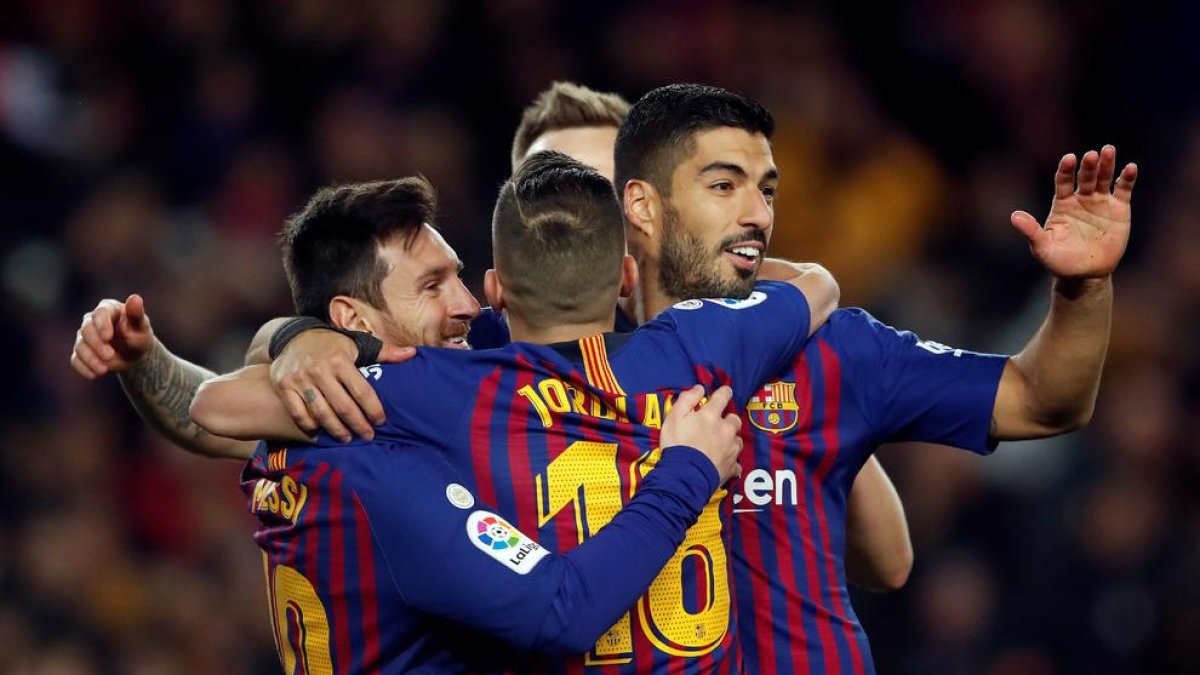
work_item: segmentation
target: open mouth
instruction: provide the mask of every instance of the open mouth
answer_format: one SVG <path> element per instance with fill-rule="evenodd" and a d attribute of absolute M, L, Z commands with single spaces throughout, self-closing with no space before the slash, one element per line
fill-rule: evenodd
<path fill-rule="evenodd" d="M 763 246 L 757 242 L 740 242 L 722 249 L 724 254 L 738 270 L 754 272 L 759 265 L 763 256 Z"/>
<path fill-rule="evenodd" d="M 469 345 L 467 342 L 467 336 L 465 333 L 460 335 L 447 338 L 443 340 L 443 346 L 448 348 L 465 349 L 469 349 Z"/>

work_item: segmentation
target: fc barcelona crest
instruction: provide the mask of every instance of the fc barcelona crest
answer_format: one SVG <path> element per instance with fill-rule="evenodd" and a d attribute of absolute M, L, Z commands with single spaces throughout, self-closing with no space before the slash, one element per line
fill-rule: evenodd
<path fill-rule="evenodd" d="M 752 424 L 759 429 L 772 434 L 780 434 L 793 428 L 797 424 L 799 416 L 799 407 L 795 399 L 795 383 L 775 382 L 766 385 L 751 398 L 746 406 L 747 416 Z"/>

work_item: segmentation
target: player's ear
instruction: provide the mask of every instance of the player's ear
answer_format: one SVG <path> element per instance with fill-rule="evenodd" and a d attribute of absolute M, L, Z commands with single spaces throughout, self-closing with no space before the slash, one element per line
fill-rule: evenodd
<path fill-rule="evenodd" d="M 348 296 L 338 295 L 330 300 L 329 309 L 330 323 L 340 329 L 363 331 L 374 333 L 370 314 L 366 310 L 365 306 L 359 301 Z"/>
<path fill-rule="evenodd" d="M 623 192 L 623 207 L 625 219 L 629 226 L 631 236 L 639 240 L 645 238 L 654 238 L 662 210 L 662 205 L 660 197 L 655 187 L 646 181 L 638 179 L 631 179 L 625 184 Z M 632 241 L 632 245 L 639 246 L 639 241 Z"/>
<path fill-rule="evenodd" d="M 636 260 L 631 256 L 627 254 L 623 256 L 622 263 L 620 297 L 625 298 L 630 297 L 637 286 L 639 279 L 639 274 Z"/>
<path fill-rule="evenodd" d="M 484 283 L 485 296 L 491 308 L 496 311 L 502 311 L 504 307 L 503 286 L 498 274 L 495 269 L 489 269 L 485 272 Z"/>

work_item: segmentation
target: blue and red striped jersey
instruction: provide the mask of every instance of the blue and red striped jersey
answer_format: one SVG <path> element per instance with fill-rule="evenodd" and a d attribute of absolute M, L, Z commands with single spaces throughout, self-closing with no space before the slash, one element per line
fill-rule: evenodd
<path fill-rule="evenodd" d="M 627 505 L 599 533 L 563 556 L 552 554 L 512 526 L 509 518 L 477 503 L 458 472 L 438 450 L 378 440 L 353 446 L 270 448 L 263 444 L 243 474 L 243 486 L 262 525 L 255 537 L 263 550 L 275 636 L 282 664 L 289 673 L 485 672 L 522 669 L 523 658 L 515 649 L 583 653 L 642 594 L 680 545 L 720 484 L 713 462 L 693 448 L 667 448 Z M 403 491 L 395 489 L 398 475 L 409 482 Z"/>
<path fill-rule="evenodd" d="M 265 552 L 281 654 L 288 672 L 326 672 L 323 661 L 296 671 L 310 644 L 339 672 L 397 672 L 420 665 L 438 672 L 502 670 L 574 673 L 736 672 L 740 667 L 727 547 L 730 502 L 721 489 L 702 502 L 697 520 L 642 586 L 604 625 L 609 626 L 586 654 L 515 654 L 492 637 L 519 648 L 544 648 L 545 625 L 584 623 L 595 616 L 569 612 L 611 603 L 622 578 L 638 569 L 647 544 L 627 545 L 623 558 L 570 559 L 613 531 L 674 454 L 695 450 L 657 449 L 659 429 L 677 393 L 695 384 L 733 386 L 735 406 L 743 405 L 769 376 L 790 362 L 806 340 L 810 316 L 803 295 L 787 284 L 763 283 L 745 300 L 685 301 L 632 334 L 603 334 L 560 345 L 513 344 L 501 350 L 465 351 L 424 348 L 409 362 L 363 369 L 385 404 L 388 420 L 369 447 L 348 447 L 320 438 L 319 447 L 259 452 L 243 480 L 262 525 L 256 538 Z M 544 572 L 543 553 L 568 575 L 577 565 L 606 566 L 609 580 L 591 586 L 581 584 L 550 599 L 535 584 L 513 585 L 505 578 Z M 498 544 L 510 545 L 514 556 L 494 554 Z M 328 622 L 305 623 L 311 616 L 326 616 Z M 525 606 L 546 607 L 532 615 Z"/>
<path fill-rule="evenodd" d="M 857 308 L 837 310 L 794 360 L 751 397 L 746 406 L 743 431 L 746 449 L 741 480 L 733 489 L 732 564 L 744 660 L 749 672 L 854 675 L 874 672 L 868 641 L 850 603 L 844 567 L 846 508 L 850 490 L 858 471 L 879 444 L 894 441 L 928 441 L 988 454 L 993 449 L 988 436 L 996 392 L 1007 357 L 974 353 L 920 340 L 912 333 L 895 331 Z"/>

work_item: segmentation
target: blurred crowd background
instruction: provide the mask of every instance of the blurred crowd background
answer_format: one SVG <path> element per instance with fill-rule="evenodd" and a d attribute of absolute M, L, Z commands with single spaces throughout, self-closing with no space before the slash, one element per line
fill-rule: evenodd
<path fill-rule="evenodd" d="M 291 312 L 274 239 L 282 220 L 321 184 L 424 173 L 440 188 L 443 230 L 465 261 L 475 291 L 490 258 L 487 222 L 521 108 L 556 78 L 636 97 L 672 80 L 712 82 L 761 99 L 777 117 L 776 160 L 783 174 L 772 252 L 825 263 L 840 278 L 845 305 L 863 305 L 888 322 L 955 346 L 1011 353 L 1033 334 L 1047 302 L 1049 283 L 1007 220 L 1013 208 L 1045 216 L 1058 157 L 1109 143 L 1140 165 L 1131 248 L 1118 274 L 1113 340 L 1098 411 L 1090 429 L 1056 441 L 1005 445 L 988 459 L 933 446 L 881 450 L 906 506 L 916 553 L 914 575 L 899 593 L 854 596 L 881 673 L 1088 674 L 1200 672 L 1200 200 L 1200 4 L 1067 0 L 920 0 L 905 4 L 824 2 L 802 9 L 780 2 L 559 3 L 548 0 L 257 0 L 14 0 L 0 5 L 0 339 L 5 362 L 0 431 L 0 673 L 59 675 L 278 672 L 265 609 L 260 560 L 237 484 L 238 464 L 195 459 L 153 437 L 125 403 L 114 377 L 88 384 L 69 370 L 68 357 L 81 316 L 103 298 L 143 293 L 155 330 L 175 352 L 221 371 L 237 367 L 254 329 L 266 318 Z"/>

